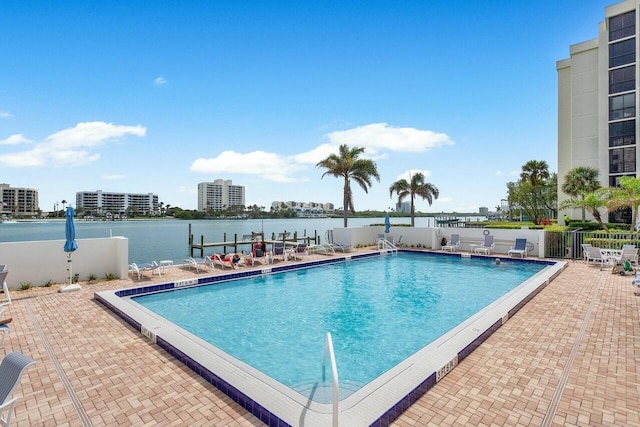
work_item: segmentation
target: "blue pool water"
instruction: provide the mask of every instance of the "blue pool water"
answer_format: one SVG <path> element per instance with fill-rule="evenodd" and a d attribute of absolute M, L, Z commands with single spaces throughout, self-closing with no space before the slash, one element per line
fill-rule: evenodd
<path fill-rule="evenodd" d="M 326 333 L 331 331 L 342 388 L 352 391 L 366 384 L 470 317 L 544 268 L 544 264 L 504 262 L 498 266 L 490 260 L 476 257 L 471 259 L 415 253 L 401 253 L 397 256 L 384 256 L 223 283 L 137 297 L 136 302 L 282 383 L 303 393 L 313 385 L 321 382 L 323 349 Z"/>

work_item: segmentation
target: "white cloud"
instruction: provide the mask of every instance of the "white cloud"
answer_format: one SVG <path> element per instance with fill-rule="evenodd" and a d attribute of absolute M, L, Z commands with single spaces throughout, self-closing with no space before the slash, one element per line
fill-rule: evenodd
<path fill-rule="evenodd" d="M 0 118 L 9 118 L 14 116 L 10 113 L 5 111 L 0 111 Z"/>
<path fill-rule="evenodd" d="M 504 174 L 504 172 L 500 170 L 497 170 L 495 173 L 496 176 L 503 176 Z"/>
<path fill-rule="evenodd" d="M 230 173 L 249 174 L 260 175 L 267 180 L 277 182 L 292 182 L 296 180 L 291 176 L 305 168 L 295 163 L 293 158 L 287 157 L 273 153 L 269 153 L 262 151 L 257 151 L 244 154 L 231 151 L 224 151 L 216 157 L 207 159 L 203 158 L 196 159 L 190 167 L 190 171 L 211 174 Z"/>
<path fill-rule="evenodd" d="M 154 84 L 160 86 L 164 85 L 168 82 L 167 81 L 163 76 L 160 76 L 154 79 Z"/>
<path fill-rule="evenodd" d="M 328 157 L 330 154 L 338 152 L 338 146 L 331 144 L 322 144 L 311 150 L 303 153 L 298 154 L 293 156 L 294 160 L 301 163 L 315 164 Z"/>
<path fill-rule="evenodd" d="M 178 193 L 195 194 L 197 194 L 197 187 L 193 185 L 183 185 L 178 188 Z"/>
<path fill-rule="evenodd" d="M 0 164 L 17 167 L 36 166 L 51 164 L 58 167 L 67 166 L 78 166 L 94 162 L 101 158 L 99 154 L 78 148 L 94 148 L 127 135 L 146 136 L 146 128 L 139 126 L 122 126 L 104 122 L 86 122 L 78 123 L 75 127 L 62 130 L 49 136 L 42 142 L 38 143 L 30 150 L 0 155 Z M 22 137 L 15 140 L 27 140 Z"/>
<path fill-rule="evenodd" d="M 514 176 L 520 176 L 520 173 L 522 173 L 518 170 L 514 170 L 509 172 L 509 175 Z"/>
<path fill-rule="evenodd" d="M 126 176 L 123 174 L 115 174 L 111 175 L 103 175 L 102 178 L 104 180 L 112 181 L 117 180 L 121 180 L 125 178 Z"/>
<path fill-rule="evenodd" d="M 420 152 L 428 150 L 432 148 L 455 144 L 448 135 L 427 130 L 422 130 L 414 128 L 403 128 L 391 126 L 386 123 L 375 123 L 343 131 L 338 131 L 332 132 L 326 135 L 332 144 L 337 146 L 344 144 L 363 147 L 368 151 L 375 153 L 381 150 L 386 150 L 402 152 Z"/>
<path fill-rule="evenodd" d="M 14 134 L 4 140 L 0 140 L 0 145 L 17 145 L 31 142 L 21 134 Z"/>

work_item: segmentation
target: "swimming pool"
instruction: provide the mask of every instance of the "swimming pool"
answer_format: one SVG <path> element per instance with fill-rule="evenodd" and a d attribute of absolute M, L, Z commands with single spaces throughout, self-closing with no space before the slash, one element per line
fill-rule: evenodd
<path fill-rule="evenodd" d="M 150 295 L 105 301 L 127 317 L 131 316 L 147 336 L 167 341 L 169 346 L 198 364 L 228 382 L 280 419 L 292 425 L 300 424 L 300 414 L 305 413 L 305 425 L 321 424 L 329 411 L 327 387 L 321 381 L 324 334 L 332 332 L 341 384 L 341 416 L 346 420 L 350 412 L 355 425 L 367 425 L 395 409 L 394 404 L 439 379 L 474 347 L 477 340 L 501 325 L 508 315 L 559 271 L 558 264 L 514 261 L 496 265 L 488 258 L 475 256 L 470 259 L 421 253 L 402 253 L 398 256 L 367 258 L 357 262 L 337 263 L 338 257 L 321 269 L 301 269 L 285 274 L 263 274 L 259 269 L 252 278 L 170 292 L 153 293 L 176 287 L 173 283 L 137 292 Z M 389 395 L 389 389 L 404 389 L 402 396 Z M 435 319 L 435 326 L 425 325 Z"/>

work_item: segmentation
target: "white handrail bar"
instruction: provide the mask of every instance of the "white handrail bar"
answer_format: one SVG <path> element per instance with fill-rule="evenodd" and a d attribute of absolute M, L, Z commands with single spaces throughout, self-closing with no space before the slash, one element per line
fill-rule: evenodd
<path fill-rule="evenodd" d="M 390 251 L 397 254 L 398 250 L 396 246 L 392 243 L 386 239 L 382 238 L 378 240 L 378 249 L 386 249 L 384 250 Z"/>
<path fill-rule="evenodd" d="M 333 387 L 332 385 L 333 417 L 333 427 L 338 427 L 339 399 L 339 381 L 337 368 L 331 334 L 327 332 L 323 355 L 323 381 L 325 381 L 325 375 L 326 357 L 328 352 L 330 358 L 332 374 L 332 379 Z"/>

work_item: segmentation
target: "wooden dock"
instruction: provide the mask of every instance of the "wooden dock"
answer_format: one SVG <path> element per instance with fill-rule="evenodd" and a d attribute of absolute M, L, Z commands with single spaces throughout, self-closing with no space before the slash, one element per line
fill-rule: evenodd
<path fill-rule="evenodd" d="M 194 250 L 200 250 L 200 257 L 204 256 L 205 248 L 222 248 L 222 253 L 228 253 L 227 248 L 233 248 L 233 253 L 239 253 L 238 247 L 247 247 L 250 249 L 246 252 L 251 252 L 253 244 L 263 242 L 267 244 L 271 244 L 275 242 L 293 243 L 306 242 L 308 246 L 311 242 L 315 243 L 319 243 L 319 237 L 316 230 L 313 236 L 297 237 L 297 232 L 294 232 L 293 237 L 290 239 L 290 232 L 285 231 L 277 236 L 273 233 L 271 239 L 265 240 L 263 232 L 253 232 L 250 234 L 242 235 L 239 239 L 237 233 L 234 233 L 232 240 L 228 240 L 226 231 L 223 235 L 223 241 L 215 242 L 205 242 L 203 234 L 200 237 L 200 242 L 196 243 L 192 233 L 191 224 L 189 224 L 189 241 L 190 255 L 194 257 Z"/>

